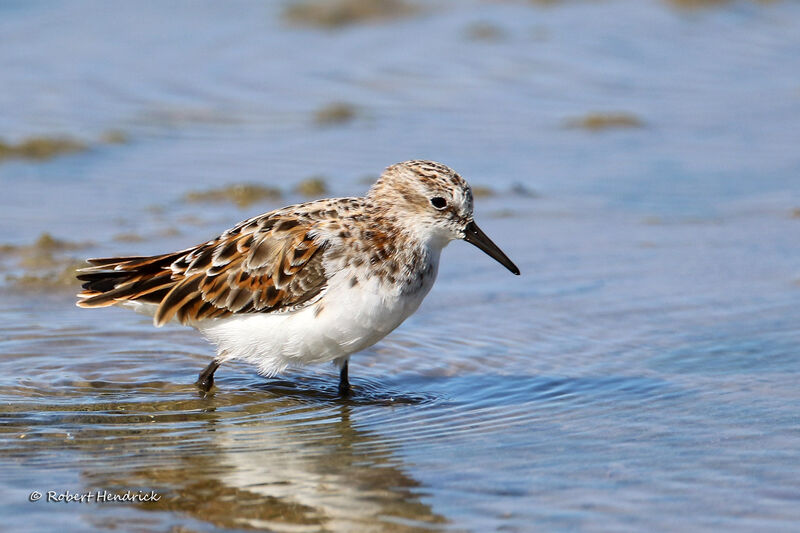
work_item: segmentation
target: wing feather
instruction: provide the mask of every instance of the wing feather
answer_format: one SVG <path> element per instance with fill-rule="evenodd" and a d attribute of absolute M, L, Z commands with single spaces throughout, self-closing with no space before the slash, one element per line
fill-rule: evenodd
<path fill-rule="evenodd" d="M 214 240 L 182 252 L 152 257 L 136 257 L 97 259 L 89 260 L 93 266 L 84 270 L 79 278 L 85 282 L 78 306 L 97 307 L 137 300 L 159 304 L 153 321 L 159 326 L 175 318 L 182 323 L 191 323 L 210 318 L 228 316 L 234 313 L 277 312 L 296 309 L 308 304 L 325 290 L 328 278 L 323 263 L 323 254 L 329 243 L 317 237 L 313 221 L 300 215 L 283 212 L 269 213 L 243 223 Z"/>

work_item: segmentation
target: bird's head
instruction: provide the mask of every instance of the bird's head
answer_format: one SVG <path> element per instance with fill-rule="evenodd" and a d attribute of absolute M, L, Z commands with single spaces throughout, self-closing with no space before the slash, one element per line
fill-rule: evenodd
<path fill-rule="evenodd" d="M 403 231 L 432 246 L 443 247 L 452 240 L 462 239 L 476 246 L 495 259 L 515 274 L 519 275 L 519 269 L 476 225 L 473 218 L 473 196 L 471 188 L 465 180 L 449 167 L 432 161 L 414 160 L 393 165 L 387 168 L 368 193 L 368 199 L 394 221 Z"/>

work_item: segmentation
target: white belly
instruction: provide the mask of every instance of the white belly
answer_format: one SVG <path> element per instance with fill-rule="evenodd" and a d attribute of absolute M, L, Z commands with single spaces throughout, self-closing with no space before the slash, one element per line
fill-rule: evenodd
<path fill-rule="evenodd" d="M 262 374 L 273 375 L 288 367 L 327 362 L 342 358 L 371 346 L 397 327 L 418 308 L 435 281 L 436 267 L 420 289 L 412 294 L 402 294 L 396 287 L 384 285 L 375 277 L 350 287 L 351 272 L 340 272 L 330 280 L 328 289 L 319 301 L 300 310 L 289 313 L 255 313 L 214 320 L 197 327 L 216 346 L 222 359 L 241 359 L 257 366 Z"/>

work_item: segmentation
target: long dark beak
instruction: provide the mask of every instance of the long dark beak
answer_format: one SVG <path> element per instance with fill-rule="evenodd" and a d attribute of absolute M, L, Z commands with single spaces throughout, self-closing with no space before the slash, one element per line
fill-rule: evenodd
<path fill-rule="evenodd" d="M 514 274 L 519 276 L 520 272 L 519 269 L 479 227 L 473 221 L 468 223 L 464 231 L 465 233 L 464 240 L 474 245 L 496 260 Z"/>

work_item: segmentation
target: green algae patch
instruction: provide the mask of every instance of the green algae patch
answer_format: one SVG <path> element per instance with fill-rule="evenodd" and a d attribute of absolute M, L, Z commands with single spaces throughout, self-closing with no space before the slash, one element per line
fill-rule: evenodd
<path fill-rule="evenodd" d="M 295 188 L 295 193 L 308 197 L 318 197 L 327 194 L 328 190 L 325 179 L 320 176 L 314 176 L 300 182 Z"/>
<path fill-rule="evenodd" d="M 49 232 L 43 232 L 34 243 L 27 248 L 31 250 L 46 251 L 56 251 L 75 250 L 84 248 L 90 245 L 89 243 L 83 243 L 63 240 L 55 238 Z"/>
<path fill-rule="evenodd" d="M 568 120 L 565 125 L 569 128 L 581 129 L 596 132 L 613 129 L 640 128 L 644 126 L 644 122 L 640 118 L 633 114 L 624 112 L 604 112 L 602 113 L 590 113 L 578 118 Z"/>
<path fill-rule="evenodd" d="M 340 28 L 357 24 L 393 20 L 413 15 L 419 11 L 419 7 L 404 0 L 306 0 L 291 4 L 284 10 L 284 17 L 289 23 L 300 26 L 328 29 Z"/>
<path fill-rule="evenodd" d="M 31 245 L 0 245 L 1 259 L 13 259 L 16 265 L 8 269 L 17 271 L 6 275 L 5 279 L 8 285 L 14 288 L 27 290 L 32 289 L 49 290 L 59 288 L 74 287 L 78 285 L 78 281 L 75 277 L 77 269 L 87 266 L 84 262 L 65 253 L 87 247 L 91 243 L 81 243 L 58 239 L 47 233 L 43 233 Z"/>
<path fill-rule="evenodd" d="M 510 194 L 518 197 L 533 198 L 541 198 L 541 194 L 535 190 L 521 183 L 516 183 L 512 185 L 510 190 Z"/>
<path fill-rule="evenodd" d="M 110 130 L 103 133 L 100 138 L 100 142 L 107 144 L 125 144 L 130 142 L 130 137 L 126 132 L 119 130 Z"/>
<path fill-rule="evenodd" d="M 84 248 L 90 245 L 89 243 L 82 243 L 63 240 L 55 238 L 49 233 L 44 232 L 40 235 L 34 243 L 24 246 L 16 246 L 10 252 L 17 257 L 19 266 L 27 270 L 48 269 L 63 264 L 64 259 L 59 254 Z"/>
<path fill-rule="evenodd" d="M 496 195 L 496 192 L 491 188 L 487 186 L 475 186 L 471 187 L 474 198 L 486 198 L 491 197 Z"/>
<path fill-rule="evenodd" d="M 158 236 L 167 238 L 179 236 L 182 234 L 180 230 L 174 227 L 170 226 L 171 227 L 166 227 L 161 230 L 157 234 Z"/>
<path fill-rule="evenodd" d="M 502 190 L 495 189 L 488 186 L 483 186 L 479 185 L 471 187 L 474 199 L 480 199 L 491 198 L 501 196 L 511 196 L 529 198 L 539 198 L 540 194 L 524 185 L 519 183 L 516 183 L 506 189 Z"/>
<path fill-rule="evenodd" d="M 489 22 L 475 22 L 467 27 L 464 33 L 467 40 L 493 42 L 500 41 L 506 38 L 506 33 L 501 27 Z"/>
<path fill-rule="evenodd" d="M 25 139 L 16 144 L 8 143 L 0 140 L 0 161 L 8 159 L 22 159 L 38 161 L 48 160 L 58 156 L 85 151 L 89 148 L 85 143 L 69 137 L 53 137 L 37 136 Z"/>
<path fill-rule="evenodd" d="M 200 227 L 209 225 L 210 221 L 195 215 L 188 214 L 180 217 L 177 221 L 180 224 L 186 226 L 196 226 Z"/>
<path fill-rule="evenodd" d="M 145 240 L 142 236 L 136 233 L 120 233 L 113 236 L 113 240 L 117 242 L 141 242 Z"/>
<path fill-rule="evenodd" d="M 243 122 L 243 118 L 229 111 L 212 107 L 162 107 L 148 110 L 140 114 L 137 120 L 145 125 L 170 128 L 179 128 L 194 125 L 217 125 L 222 126 L 239 124 Z"/>
<path fill-rule="evenodd" d="M 8 274 L 5 278 L 7 284 L 12 288 L 20 290 L 38 290 L 42 291 L 77 288 L 80 282 L 77 278 L 78 270 L 89 266 L 84 261 L 80 261 L 76 259 L 61 259 L 56 262 L 50 267 L 45 269 L 31 270 L 25 272 L 21 274 Z"/>
<path fill-rule="evenodd" d="M 233 184 L 218 188 L 211 189 L 203 191 L 192 191 L 187 193 L 184 197 L 185 201 L 191 203 L 232 203 L 242 208 L 261 202 L 280 199 L 283 195 L 279 189 L 272 187 L 249 183 Z"/>
<path fill-rule="evenodd" d="M 316 124 L 323 126 L 328 126 L 348 123 L 357 118 L 358 112 L 354 105 L 344 102 L 333 102 L 317 110 L 314 114 L 314 120 Z"/>
<path fill-rule="evenodd" d="M 100 145 L 123 144 L 129 142 L 128 134 L 120 130 L 110 130 L 103 133 L 96 142 L 88 143 L 69 136 L 35 136 L 24 139 L 15 144 L 0 140 L 0 163 L 6 160 L 23 160 L 44 162 L 60 156 L 84 152 L 90 150 L 93 145 Z"/>
<path fill-rule="evenodd" d="M 518 216 L 518 213 L 513 210 L 509 209 L 499 209 L 501 210 L 496 210 L 489 213 L 488 216 L 495 219 L 513 218 Z"/>

